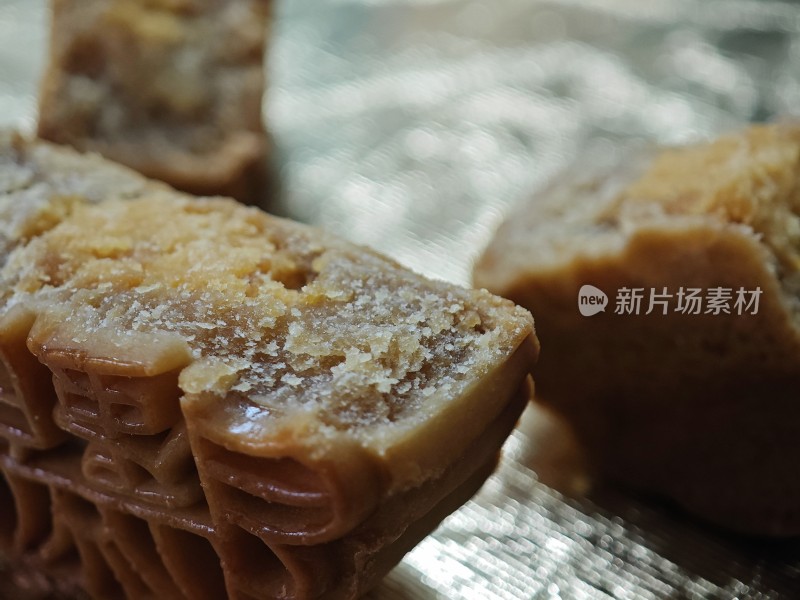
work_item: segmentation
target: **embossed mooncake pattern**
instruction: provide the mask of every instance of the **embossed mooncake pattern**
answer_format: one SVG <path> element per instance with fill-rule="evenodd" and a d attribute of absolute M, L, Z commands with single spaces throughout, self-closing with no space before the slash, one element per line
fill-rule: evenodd
<path fill-rule="evenodd" d="M 70 597 L 81 590 L 96 598 L 354 598 L 364 593 L 443 518 L 467 500 L 493 470 L 498 451 L 530 396 L 527 374 L 537 351 L 530 314 L 490 294 L 428 281 L 367 250 L 224 199 L 194 199 L 93 158 L 7 135 L 0 137 L 0 172 L 16 174 L 0 177 L 0 239 L 3 243 L 0 303 L 0 549 L 21 580 Z"/>

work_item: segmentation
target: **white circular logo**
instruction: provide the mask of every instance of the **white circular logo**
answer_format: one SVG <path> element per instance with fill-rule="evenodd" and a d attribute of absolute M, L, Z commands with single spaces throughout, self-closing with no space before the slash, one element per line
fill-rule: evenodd
<path fill-rule="evenodd" d="M 600 312 L 604 312 L 608 302 L 608 296 L 600 289 L 592 285 L 582 285 L 579 291 L 578 298 L 578 308 L 581 314 L 586 317 L 593 316 Z"/>

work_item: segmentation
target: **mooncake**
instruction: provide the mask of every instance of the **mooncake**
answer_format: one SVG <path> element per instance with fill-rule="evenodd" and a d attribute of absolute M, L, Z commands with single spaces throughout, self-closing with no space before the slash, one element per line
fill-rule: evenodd
<path fill-rule="evenodd" d="M 0 142 L 0 553 L 20 580 L 67 594 L 82 590 L 95 598 L 356 598 L 373 586 L 407 551 L 478 489 L 496 464 L 498 452 L 531 395 L 529 372 L 538 349 L 530 313 L 488 293 L 428 280 L 367 249 L 224 198 L 193 198 L 96 157 L 3 133 Z"/>
<path fill-rule="evenodd" d="M 765 535 L 797 535 L 800 531 L 800 483 L 795 466 L 800 458 L 800 415 L 796 398 L 800 375 L 800 186 L 800 128 L 792 122 L 753 126 L 712 141 L 676 148 L 654 148 L 625 153 L 603 165 L 580 163 L 511 215 L 475 268 L 475 283 L 533 310 L 545 352 L 534 370 L 538 400 L 570 421 L 595 468 L 631 486 L 672 499 L 692 513 L 732 530 Z"/>
<path fill-rule="evenodd" d="M 98 153 L 173 186 L 200 195 L 224 194 L 248 202 L 262 201 L 267 179 L 266 161 L 269 146 L 262 121 L 262 98 L 265 86 L 264 59 L 273 2 L 261 0 L 52 0 L 50 56 L 40 89 L 38 135 L 45 139 Z"/>

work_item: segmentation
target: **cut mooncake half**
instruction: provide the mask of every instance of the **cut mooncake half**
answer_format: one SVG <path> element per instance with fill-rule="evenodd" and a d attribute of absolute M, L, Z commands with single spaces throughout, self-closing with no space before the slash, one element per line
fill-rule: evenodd
<path fill-rule="evenodd" d="M 191 198 L 94 157 L 5 134 L 0 151 L 2 266 L 0 273 L 0 471 L 0 512 L 7 516 L 0 527 L 0 545 L 12 569 L 41 575 L 21 579 L 78 587 L 97 597 L 218 598 L 221 589 L 231 598 L 355 598 L 367 590 L 446 515 L 470 497 L 492 471 L 499 450 L 530 396 L 529 371 L 538 349 L 530 313 L 488 293 L 425 280 L 370 250 L 223 198 Z"/>
<path fill-rule="evenodd" d="M 264 59 L 272 6 L 271 0 L 51 0 L 52 20 L 49 63 L 41 87 L 38 132 L 42 138 L 95 152 L 184 190 L 202 195 L 221 194 L 252 202 L 263 199 L 266 177 L 267 139 L 262 122 L 262 98 L 265 86 Z"/>
<path fill-rule="evenodd" d="M 800 412 L 797 400 L 800 369 L 800 127 L 792 123 L 757 126 L 707 143 L 627 154 L 610 166 L 579 165 L 510 217 L 476 267 L 475 282 L 536 312 L 539 335 L 547 350 L 535 370 L 537 398 L 572 422 L 590 457 L 602 470 L 636 487 L 670 497 L 695 514 L 734 530 L 771 535 L 800 535 L 800 479 L 795 466 L 800 458 Z"/>

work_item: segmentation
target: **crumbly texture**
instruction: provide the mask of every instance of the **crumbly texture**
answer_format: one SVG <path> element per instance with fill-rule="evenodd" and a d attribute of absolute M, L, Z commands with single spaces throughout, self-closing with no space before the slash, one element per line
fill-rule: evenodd
<path fill-rule="evenodd" d="M 792 123 L 758 126 L 710 142 L 682 148 L 654 149 L 631 153 L 614 165 L 578 165 L 508 218 L 475 268 L 475 282 L 534 311 L 546 350 L 536 369 L 537 398 L 571 420 L 595 465 L 626 483 L 669 496 L 689 510 L 729 528 L 763 534 L 794 535 L 800 532 L 800 482 L 795 475 L 800 418 L 793 397 L 800 375 L 800 267 L 800 127 Z M 731 289 L 730 314 L 684 314 L 676 310 L 679 289 Z M 585 284 L 595 285 L 610 297 L 605 312 L 586 318 L 578 312 L 578 291 Z M 622 288 L 642 288 L 644 296 L 639 314 L 615 314 L 617 294 Z M 737 314 L 733 304 L 738 289 L 762 291 L 757 314 Z M 658 304 L 648 315 L 650 290 L 671 295 L 667 315 Z"/>
<path fill-rule="evenodd" d="M 279 220 L 227 200 L 197 200 L 155 193 L 138 199 L 106 201 L 95 206 L 75 198 L 59 207 L 63 220 L 12 253 L 2 274 L 8 308 L 20 302 L 57 315 L 59 326 L 71 329 L 74 346 L 90 348 L 95 337 L 114 332 L 172 333 L 187 343 L 197 364 L 181 379 L 184 392 L 245 395 L 269 413 L 271 422 L 283 414 L 301 411 L 318 418 L 321 433 L 327 425 L 369 442 L 372 429 L 414 419 L 422 406 L 460 393 L 521 342 L 529 331 L 530 321 L 522 310 L 489 295 L 425 281 L 381 257 L 334 240 L 323 233 Z"/>
<path fill-rule="evenodd" d="M 154 192 L 165 187 L 146 179 L 123 167 L 118 166 L 93 155 L 81 156 L 65 152 L 48 144 L 33 145 L 12 131 L 0 130 L 0 264 L 4 264 L 11 249 L 37 236 L 61 221 L 77 197 L 88 203 L 95 203 L 101 200 L 133 198 L 147 192 Z"/>
<path fill-rule="evenodd" d="M 181 380 L 186 392 L 244 395 L 275 415 L 300 410 L 320 417 L 320 432 L 326 424 L 367 440 L 371 430 L 413 419 L 422 406 L 457 396 L 497 365 L 532 332 L 532 320 L 527 311 L 487 293 L 426 280 L 373 252 L 346 243 L 318 230 L 280 219 L 225 199 L 197 199 L 175 193 L 110 165 L 106 183 L 113 192 L 100 202 L 87 184 L 64 189 L 61 181 L 41 174 L 60 171 L 46 162 L 54 148 L 45 144 L 21 145 L 15 150 L 6 147 L 6 163 L 21 163 L 27 178 L 2 199 L 8 211 L 26 215 L 25 225 L 5 232 L 11 251 L 0 274 L 0 295 L 4 312 L 20 304 L 36 309 L 44 323 L 52 313 L 59 326 L 74 333 L 70 341 L 77 348 L 91 347 L 94 338 L 128 332 L 169 334 L 189 345 L 194 365 Z M 76 157 L 63 152 L 66 166 Z"/>
<path fill-rule="evenodd" d="M 271 216 L 226 198 L 192 198 L 99 159 L 4 133 L 0 137 L 0 242 L 0 510 L 21 515 L 0 524 L 0 553 L 53 577 L 77 543 L 85 586 L 92 597 L 144 597 L 143 586 L 172 598 L 219 597 L 222 584 L 230 597 L 353 598 L 365 592 L 426 532 L 477 489 L 495 464 L 497 453 L 529 398 L 529 371 L 538 349 L 530 313 L 494 295 L 421 278 L 384 257 L 315 229 Z M 24 525 L 51 511 L 60 518 L 42 547 L 22 541 Z M 175 580 L 168 591 L 157 582 Z"/>
<path fill-rule="evenodd" d="M 186 191 L 205 195 L 224 194 L 251 201 L 263 193 L 267 142 L 262 124 L 261 107 L 264 84 L 264 54 L 271 3 L 265 0 L 242 0 L 235 2 L 205 0 L 52 0 L 53 10 L 50 63 L 42 83 L 40 99 L 39 134 L 42 138 L 96 152 Z"/>

